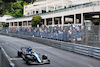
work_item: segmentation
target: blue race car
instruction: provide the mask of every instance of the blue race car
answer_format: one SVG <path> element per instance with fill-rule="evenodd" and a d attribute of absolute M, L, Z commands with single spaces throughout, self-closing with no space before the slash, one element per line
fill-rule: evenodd
<path fill-rule="evenodd" d="M 50 61 L 46 55 L 42 55 L 42 56 L 34 51 L 33 51 L 31 47 L 21 47 L 21 51 L 18 51 L 18 57 L 22 57 L 26 62 L 26 64 L 30 65 L 31 64 L 50 64 Z"/>

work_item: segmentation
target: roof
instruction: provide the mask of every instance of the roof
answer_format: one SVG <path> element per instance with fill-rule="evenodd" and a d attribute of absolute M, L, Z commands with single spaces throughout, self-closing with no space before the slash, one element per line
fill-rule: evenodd
<path fill-rule="evenodd" d="M 0 17 L 0 22 L 4 22 L 8 19 L 14 18 L 13 17 L 9 15 L 5 15 L 2 17 Z"/>
<path fill-rule="evenodd" d="M 4 15 L 3 18 L 8 18 L 6 19 L 10 18 L 14 18 L 12 16 L 8 15 Z"/>

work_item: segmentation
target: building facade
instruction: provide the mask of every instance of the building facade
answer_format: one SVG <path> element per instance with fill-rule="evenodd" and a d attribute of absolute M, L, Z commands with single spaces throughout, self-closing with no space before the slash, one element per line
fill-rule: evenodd
<path fill-rule="evenodd" d="M 56 25 L 63 26 L 67 26 L 68 24 L 68 23 L 80 25 L 84 25 L 85 24 L 90 25 L 90 23 L 91 23 L 93 19 L 97 19 L 93 16 L 98 16 L 99 20 L 100 18 L 100 9 L 97 8 L 100 8 L 100 0 L 78 0 L 74 1 L 66 0 L 35 0 L 37 1 L 32 4 L 26 5 L 24 7 L 24 17 L 17 18 L 13 18 L 6 21 L 7 24 L 8 22 L 10 28 L 11 27 L 31 27 L 31 20 L 33 16 L 38 15 L 42 17 L 42 21 L 41 21 L 43 25 L 54 26 L 58 26 Z M 91 21 L 87 23 L 86 20 L 87 20 Z"/>

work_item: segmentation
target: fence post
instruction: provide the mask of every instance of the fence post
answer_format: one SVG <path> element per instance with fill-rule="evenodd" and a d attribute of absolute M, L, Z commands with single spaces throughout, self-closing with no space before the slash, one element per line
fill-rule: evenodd
<path fill-rule="evenodd" d="M 73 44 L 73 33 L 72 31 L 71 41 Z"/>
<path fill-rule="evenodd" d="M 85 43 L 87 46 L 88 37 L 88 33 L 87 35 L 88 31 L 88 26 L 86 26 L 86 43 Z"/>

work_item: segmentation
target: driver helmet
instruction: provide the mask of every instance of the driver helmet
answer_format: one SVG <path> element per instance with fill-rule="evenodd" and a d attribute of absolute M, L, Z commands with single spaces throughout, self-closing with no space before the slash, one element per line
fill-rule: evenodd
<path fill-rule="evenodd" d="M 27 48 L 27 50 L 29 53 L 32 49 L 31 48 Z"/>

